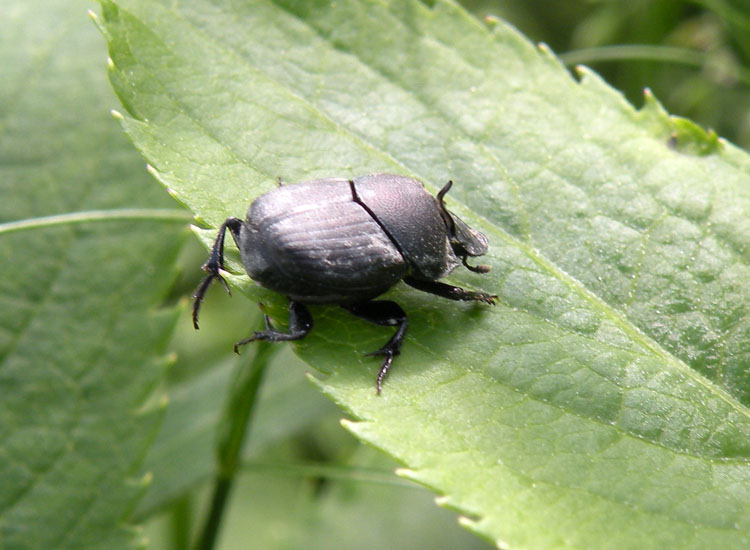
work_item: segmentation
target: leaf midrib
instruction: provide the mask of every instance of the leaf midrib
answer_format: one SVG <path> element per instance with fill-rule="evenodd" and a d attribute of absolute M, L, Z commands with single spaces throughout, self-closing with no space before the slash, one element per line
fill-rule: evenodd
<path fill-rule="evenodd" d="M 62 214 L 30 218 L 0 224 L 0 235 L 27 230 L 44 229 L 49 227 L 75 225 L 89 223 L 95 223 L 133 220 L 183 223 L 190 221 L 191 215 L 181 209 L 133 208 L 123 208 L 121 209 L 110 209 L 75 211 Z"/>

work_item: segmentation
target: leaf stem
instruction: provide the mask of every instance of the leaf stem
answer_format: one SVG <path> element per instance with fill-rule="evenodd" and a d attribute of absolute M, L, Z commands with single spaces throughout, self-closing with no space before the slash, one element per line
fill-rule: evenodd
<path fill-rule="evenodd" d="M 605 61 L 626 60 L 640 60 L 669 62 L 699 67 L 703 65 L 705 54 L 690 49 L 674 47 L 649 45 L 628 44 L 601 46 L 574 50 L 560 54 L 560 59 L 567 65 L 575 65 L 581 63 L 589 63 Z"/>
<path fill-rule="evenodd" d="M 691 49 L 666 46 L 634 44 L 617 45 L 594 47 L 574 50 L 560 54 L 559 58 L 568 66 L 591 63 L 624 60 L 639 60 L 681 64 L 699 68 L 709 65 L 712 59 L 709 54 Z M 739 81 L 746 85 L 750 85 L 750 71 L 740 66 L 733 66 L 732 70 Z"/>
<path fill-rule="evenodd" d="M 170 516 L 170 533 L 169 546 L 174 550 L 181 550 L 189 546 L 189 530 L 191 514 L 191 500 L 190 496 L 186 495 L 177 499 L 172 508 Z"/>
<path fill-rule="evenodd" d="M 335 464 L 311 462 L 302 463 L 249 461 L 242 464 L 243 470 L 250 472 L 269 472 L 279 476 L 307 478 L 324 478 L 330 480 L 346 481 L 384 486 L 421 490 L 420 486 L 409 480 L 397 476 L 392 469 L 378 469 L 359 466 L 350 466 L 342 464 Z"/>
<path fill-rule="evenodd" d="M 174 222 L 185 222 L 191 220 L 191 215 L 184 210 L 172 209 L 163 209 L 135 208 L 132 209 L 92 210 L 32 218 L 0 224 L 0 234 L 16 232 L 17 231 L 39 229 L 55 226 L 96 222 L 103 222 L 127 220 L 140 220 Z"/>
<path fill-rule="evenodd" d="M 278 350 L 278 346 L 261 341 L 256 344 L 256 352 L 251 362 L 243 362 L 238 369 L 235 379 L 230 385 L 229 394 L 222 419 L 219 424 L 219 433 L 217 439 L 217 468 L 210 508 L 195 546 L 196 550 L 210 550 L 214 548 L 228 499 L 237 473 L 241 464 L 241 454 L 245 441 L 249 434 L 249 428 L 259 389 L 265 370 L 273 354 Z"/>

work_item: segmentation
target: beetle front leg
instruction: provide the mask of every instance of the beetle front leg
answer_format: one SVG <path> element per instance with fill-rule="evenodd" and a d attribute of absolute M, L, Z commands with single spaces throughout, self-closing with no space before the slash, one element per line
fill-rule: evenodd
<path fill-rule="evenodd" d="M 234 347 L 234 351 L 239 354 L 239 347 L 248 343 L 259 340 L 274 342 L 299 340 L 305 337 L 311 330 L 313 326 L 313 320 L 309 311 L 305 305 L 299 302 L 290 301 L 289 308 L 289 332 L 282 332 L 272 327 L 269 316 L 264 313 L 264 318 L 266 330 L 254 332 L 253 335 L 236 343 Z M 262 310 L 263 305 L 259 304 Z"/>
<path fill-rule="evenodd" d="M 369 301 L 351 305 L 341 305 L 354 315 L 381 326 L 398 326 L 397 330 L 385 345 L 376 351 L 366 354 L 373 356 L 383 355 L 385 359 L 381 367 L 376 380 L 377 395 L 381 394 L 382 383 L 392 364 L 395 356 L 399 355 L 407 328 L 407 315 L 399 305 L 391 301 Z"/>
<path fill-rule="evenodd" d="M 234 217 L 228 217 L 220 227 L 210 255 L 208 260 L 201 268 L 209 274 L 203 280 L 195 292 L 192 316 L 194 327 L 197 331 L 199 327 L 198 322 L 198 316 L 201 303 L 208 288 L 214 279 L 219 279 L 227 292 L 231 294 L 228 285 L 224 279 L 220 274 L 220 270 L 224 268 L 224 242 L 226 229 L 230 230 L 235 240 L 239 234 L 242 221 Z"/>
<path fill-rule="evenodd" d="M 404 282 L 416 289 L 456 301 L 479 301 L 494 305 L 498 297 L 487 293 L 468 290 L 436 281 L 427 281 L 418 279 L 411 277 L 405 277 Z"/>

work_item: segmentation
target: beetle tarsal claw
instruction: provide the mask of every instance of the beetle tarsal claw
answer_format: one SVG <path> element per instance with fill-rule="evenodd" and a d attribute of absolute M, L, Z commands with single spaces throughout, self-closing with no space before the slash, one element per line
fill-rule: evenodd
<path fill-rule="evenodd" d="M 197 331 L 199 327 L 198 319 L 200 307 L 208 288 L 214 279 L 218 279 L 231 297 L 231 292 L 226 281 L 215 267 L 208 263 L 203 265 L 203 269 L 209 273 L 202 281 L 193 296 L 194 299 L 192 317 L 194 327 Z"/>
<path fill-rule="evenodd" d="M 394 357 L 400 354 L 400 350 L 391 348 L 387 345 L 373 352 L 364 353 L 367 356 L 384 356 L 385 358 L 376 377 L 376 391 L 377 395 L 380 395 L 382 387 L 382 382 L 390 369 L 394 359 Z"/>
<path fill-rule="evenodd" d="M 198 319 L 200 307 L 205 294 L 214 277 L 214 274 L 210 274 L 202 280 L 193 297 L 194 299 L 192 315 L 193 324 L 195 329 L 199 329 Z"/>
<path fill-rule="evenodd" d="M 238 355 L 240 355 L 239 349 L 240 347 L 259 339 L 259 333 L 255 332 L 253 335 L 238 342 L 234 344 L 234 352 Z"/>
<path fill-rule="evenodd" d="M 486 294 L 482 296 L 482 301 L 490 305 L 496 305 L 496 304 L 498 300 L 498 296 L 496 295 L 486 295 Z"/>
<path fill-rule="evenodd" d="M 399 354 L 398 350 L 395 351 L 391 350 L 384 350 L 382 349 L 375 352 L 370 353 L 367 355 L 384 355 L 385 359 L 382 364 L 376 379 L 376 394 L 380 395 L 382 387 L 382 383 L 390 368 L 393 362 L 394 357 Z"/>

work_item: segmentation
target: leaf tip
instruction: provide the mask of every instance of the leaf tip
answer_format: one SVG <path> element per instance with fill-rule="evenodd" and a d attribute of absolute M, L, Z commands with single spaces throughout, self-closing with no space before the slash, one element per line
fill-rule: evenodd
<path fill-rule="evenodd" d="M 609 93 L 615 92 L 601 77 L 598 73 L 587 66 L 582 64 L 577 64 L 572 69 L 573 73 L 582 86 L 599 89 L 601 91 L 605 91 Z"/>
<path fill-rule="evenodd" d="M 556 57 L 552 49 L 547 44 L 543 42 L 539 42 L 537 45 L 538 50 L 543 54 L 548 57 L 551 58 L 556 59 Z"/>
<path fill-rule="evenodd" d="M 308 380 L 318 389 L 325 394 L 326 389 L 323 381 L 312 373 L 310 372 L 306 372 L 305 375 Z M 191 226 L 192 228 L 196 226 Z"/>
<path fill-rule="evenodd" d="M 490 30 L 492 30 L 496 27 L 501 23 L 501 19 L 495 15 L 489 14 L 484 17 L 484 21 Z"/>
<path fill-rule="evenodd" d="M 342 418 L 340 421 L 341 426 L 350 431 L 351 432 L 355 432 L 358 423 L 348 420 L 349 419 Z"/>
<path fill-rule="evenodd" d="M 417 474 L 414 470 L 407 468 L 396 468 L 395 473 L 397 476 L 412 480 L 414 480 L 417 478 Z"/>
<path fill-rule="evenodd" d="M 144 491 L 152 484 L 154 477 L 153 473 L 150 471 L 148 471 L 139 477 L 130 477 L 126 479 L 127 486 L 133 487 L 140 492 Z"/>
<path fill-rule="evenodd" d="M 586 79 L 584 78 L 595 76 L 596 74 L 594 71 L 585 65 L 581 64 L 577 64 L 574 68 L 577 77 L 581 80 Z"/>
<path fill-rule="evenodd" d="M 108 40 L 111 38 L 103 22 L 97 13 L 90 9 L 86 11 L 89 18 L 94 24 L 102 35 Z"/>
<path fill-rule="evenodd" d="M 467 516 L 461 515 L 458 518 L 458 523 L 462 526 L 469 529 L 473 529 L 475 526 L 476 522 Z M 437 498 L 436 501 L 438 500 Z"/>
<path fill-rule="evenodd" d="M 643 90 L 644 100 L 644 106 L 647 106 L 653 108 L 658 106 L 659 108 L 663 109 L 663 107 L 649 87 L 645 87 Z"/>
<path fill-rule="evenodd" d="M 549 45 L 543 42 L 540 42 L 536 44 L 537 49 L 541 55 L 541 58 L 547 62 L 550 62 L 554 65 L 562 68 L 566 67 L 564 63 L 557 55 Z"/>
<path fill-rule="evenodd" d="M 142 476 L 141 477 L 137 485 L 141 488 L 147 488 L 153 481 L 154 477 L 152 472 L 148 471 Z"/>
<path fill-rule="evenodd" d="M 173 188 L 171 187 L 166 187 L 167 192 L 170 196 L 171 197 L 176 200 L 179 201 L 179 195 L 177 191 Z"/>

